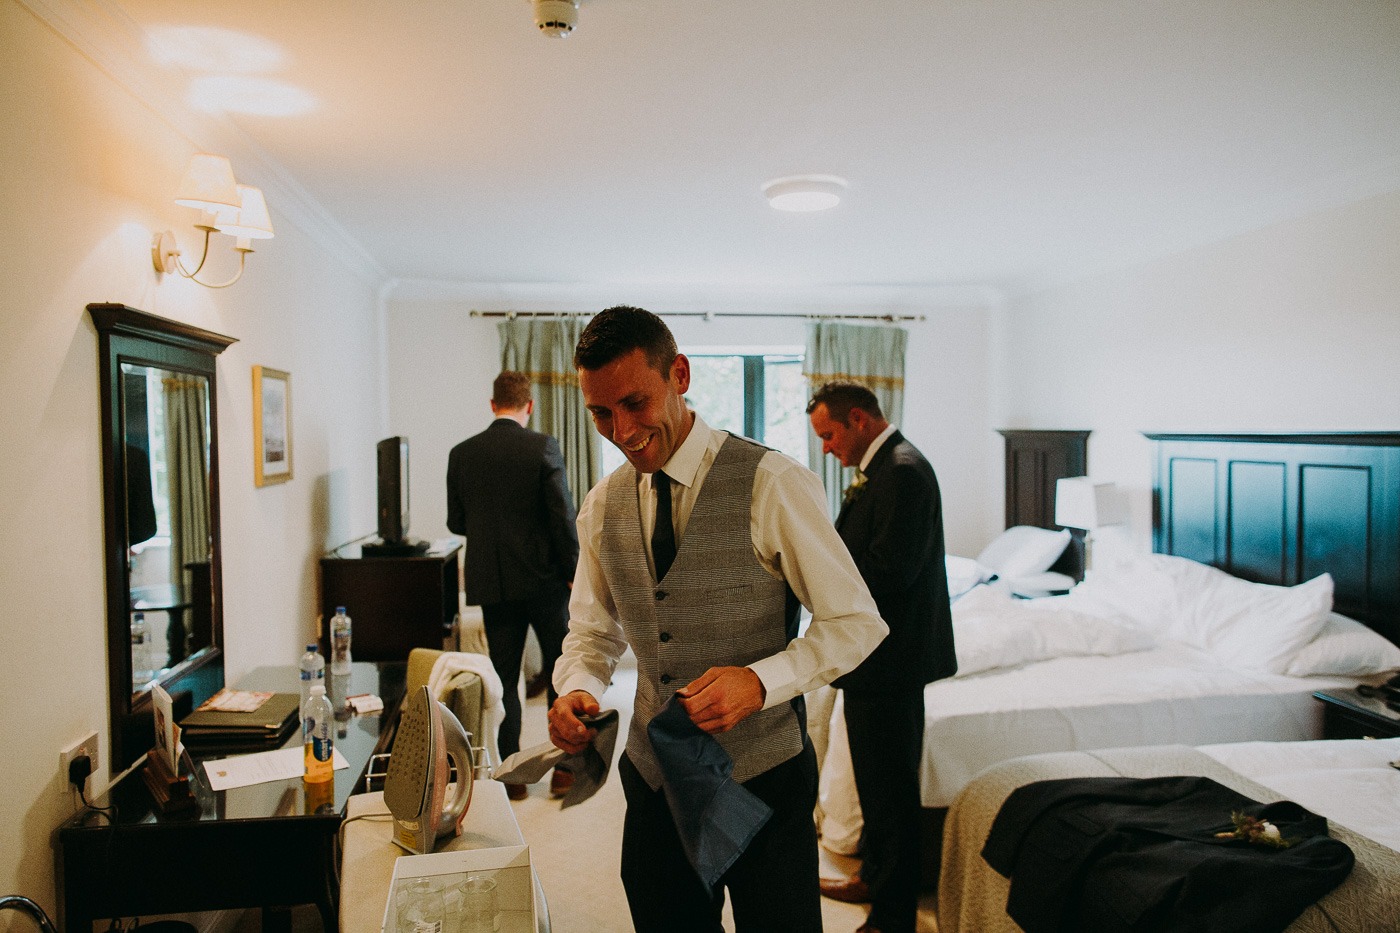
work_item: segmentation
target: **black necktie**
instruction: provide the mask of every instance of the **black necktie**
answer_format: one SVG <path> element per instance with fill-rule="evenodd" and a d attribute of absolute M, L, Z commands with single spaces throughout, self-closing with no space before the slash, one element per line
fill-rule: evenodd
<path fill-rule="evenodd" d="M 657 500 L 656 515 L 651 541 L 657 581 L 662 580 L 672 564 L 676 553 L 676 546 L 672 516 L 670 478 L 662 471 L 657 471 L 652 478 Z"/>

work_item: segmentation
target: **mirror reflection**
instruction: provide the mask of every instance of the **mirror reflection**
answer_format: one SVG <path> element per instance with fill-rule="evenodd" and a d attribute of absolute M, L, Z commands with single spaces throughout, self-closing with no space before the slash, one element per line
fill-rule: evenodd
<path fill-rule="evenodd" d="M 211 581 L 211 531 L 209 379 L 205 376 L 125 362 L 121 363 L 122 461 L 126 482 L 128 599 L 131 642 L 131 687 L 135 696 L 172 668 L 213 643 L 213 597 Z"/>

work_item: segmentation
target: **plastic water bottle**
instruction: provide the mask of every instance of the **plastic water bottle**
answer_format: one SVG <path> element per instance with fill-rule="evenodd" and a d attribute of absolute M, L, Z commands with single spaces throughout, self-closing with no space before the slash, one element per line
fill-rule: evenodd
<path fill-rule="evenodd" d="M 324 658 L 320 655 L 316 643 L 310 643 L 300 662 L 301 704 L 303 711 L 311 694 L 312 687 L 320 685 L 324 691 L 325 666 Z"/>
<path fill-rule="evenodd" d="M 345 607 L 340 606 L 330 621 L 331 645 L 331 674 L 349 674 L 351 670 L 351 618 L 346 614 Z"/>
<path fill-rule="evenodd" d="M 311 686 L 310 695 L 302 710 L 304 754 L 304 780 L 308 783 L 319 783 L 331 781 L 334 775 L 333 750 L 333 710 L 322 683 Z"/>
<path fill-rule="evenodd" d="M 131 641 L 132 678 L 134 687 L 144 684 L 152 679 L 153 672 L 150 668 L 149 627 L 144 617 L 144 612 L 134 612 L 130 628 Z"/>

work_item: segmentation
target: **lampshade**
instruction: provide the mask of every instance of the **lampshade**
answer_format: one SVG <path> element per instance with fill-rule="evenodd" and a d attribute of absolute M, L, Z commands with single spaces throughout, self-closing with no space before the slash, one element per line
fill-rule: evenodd
<path fill-rule="evenodd" d="M 261 190 L 256 187 L 240 184 L 236 186 L 242 205 L 235 211 L 220 211 L 214 227 L 220 232 L 241 238 L 256 239 L 272 238 L 274 234 L 268 210 Z"/>
<path fill-rule="evenodd" d="M 240 199 L 230 161 L 225 157 L 207 153 L 195 153 L 191 158 L 189 165 L 177 191 L 175 202 L 179 205 L 198 208 L 212 212 L 240 206 Z"/>
<path fill-rule="evenodd" d="M 1065 527 L 1089 530 L 1109 525 L 1121 524 L 1127 520 L 1127 504 L 1125 495 L 1111 482 L 1096 483 L 1086 476 L 1057 479 L 1055 503 L 1055 524 Z"/>
<path fill-rule="evenodd" d="M 842 194 L 848 186 L 844 179 L 830 175 L 806 175 L 785 177 L 771 180 L 763 186 L 763 192 L 772 207 L 779 210 L 799 212 L 808 212 L 828 209 L 838 204 Z"/>

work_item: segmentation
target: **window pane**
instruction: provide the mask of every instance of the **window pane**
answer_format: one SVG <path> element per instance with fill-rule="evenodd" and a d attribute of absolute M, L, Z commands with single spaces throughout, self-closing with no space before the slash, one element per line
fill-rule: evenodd
<path fill-rule="evenodd" d="M 744 435 L 744 388 L 742 356 L 691 356 L 690 360 L 692 375 L 690 389 L 686 396 L 688 402 L 712 428 Z"/>
<path fill-rule="evenodd" d="M 804 410 L 807 402 L 807 386 L 801 370 L 801 360 L 788 357 L 765 357 L 765 444 L 787 454 L 803 464 L 807 464 L 807 433 L 811 428 Z"/>
<path fill-rule="evenodd" d="M 764 354 L 764 436 L 755 439 L 788 455 L 805 465 L 807 461 L 807 432 L 811 429 L 804 410 L 807 399 L 807 385 L 801 371 L 801 355 Z M 744 420 L 745 406 L 744 355 L 688 355 L 693 376 L 685 401 L 714 429 L 745 435 Z M 603 475 L 610 473 L 624 462 L 624 457 L 611 442 L 604 439 L 602 445 Z"/>

